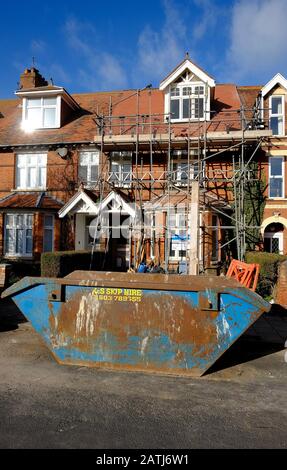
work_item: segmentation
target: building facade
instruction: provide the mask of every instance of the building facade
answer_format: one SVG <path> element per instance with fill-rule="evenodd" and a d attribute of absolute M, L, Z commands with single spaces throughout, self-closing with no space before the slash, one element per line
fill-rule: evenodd
<path fill-rule="evenodd" d="M 152 259 L 171 271 L 200 272 L 234 257 L 244 258 L 245 249 L 256 249 L 287 254 L 286 139 L 286 108 L 287 80 L 279 73 L 264 86 L 239 87 L 234 84 L 216 84 L 214 79 L 187 57 L 155 88 L 148 86 L 140 90 L 128 90 L 70 95 L 64 88 L 49 84 L 35 68 L 26 70 L 21 76 L 19 89 L 14 100 L 0 100 L 0 256 L 6 260 L 38 261 L 42 252 L 64 250 L 81 250 L 102 251 L 105 256 L 104 269 L 125 270 L 145 259 Z"/>

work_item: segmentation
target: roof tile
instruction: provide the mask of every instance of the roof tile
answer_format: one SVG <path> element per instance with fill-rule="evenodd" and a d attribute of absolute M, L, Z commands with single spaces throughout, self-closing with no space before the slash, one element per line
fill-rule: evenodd
<path fill-rule="evenodd" d="M 45 209 L 58 210 L 64 205 L 61 202 L 51 197 L 44 194 L 41 198 L 38 196 L 41 196 L 41 193 L 21 193 L 14 193 L 1 199 L 0 200 L 0 209 L 15 209 L 13 208 L 22 209 Z"/>
<path fill-rule="evenodd" d="M 168 127 L 164 119 L 164 93 L 158 89 L 146 89 L 139 92 L 140 97 L 137 101 L 137 90 L 128 90 L 71 95 L 82 108 L 82 113 L 75 113 L 73 120 L 64 125 L 59 129 L 43 129 L 28 133 L 21 129 L 22 110 L 20 100 L 0 100 L 0 146 L 41 145 L 68 143 L 84 143 L 93 142 L 98 130 L 95 120 L 98 116 L 111 114 L 116 117 L 128 116 L 135 121 L 137 115 L 148 116 L 151 108 L 154 122 L 158 122 L 158 127 L 163 126 Z M 211 104 L 211 120 L 207 125 L 207 131 L 225 131 L 227 127 L 236 130 L 240 129 L 240 117 L 237 112 L 240 108 L 240 100 L 236 86 L 231 84 L 215 86 L 213 100 Z M 202 123 L 191 122 L 189 126 L 185 124 L 171 124 L 176 135 L 186 134 L 188 126 L 192 135 L 198 135 L 202 130 Z M 113 128 L 113 133 L 120 133 L 120 128 Z M 146 126 L 146 132 L 149 132 L 149 126 Z M 136 108 L 139 101 L 139 109 Z"/>

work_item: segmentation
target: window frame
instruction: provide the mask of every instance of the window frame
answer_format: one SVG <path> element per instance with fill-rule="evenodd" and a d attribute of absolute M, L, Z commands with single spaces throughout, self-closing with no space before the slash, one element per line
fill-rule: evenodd
<path fill-rule="evenodd" d="M 52 129 L 61 128 L 61 96 L 49 95 L 42 95 L 40 96 L 31 96 L 23 98 L 22 123 L 22 128 L 25 130 L 31 130 Z M 33 100 L 41 100 L 41 105 L 37 107 L 41 109 L 41 114 L 40 125 L 35 126 L 30 124 L 27 118 L 28 113 L 28 109 L 34 108 L 28 106 L 29 102 Z M 53 126 L 44 126 L 44 109 L 55 109 L 55 122 Z M 44 105 L 44 100 L 48 100 L 51 99 L 56 99 L 56 105 Z"/>
<path fill-rule="evenodd" d="M 199 172 L 198 160 L 199 159 L 195 160 L 195 155 L 191 155 L 189 161 L 190 165 L 189 172 L 188 176 L 188 157 L 187 152 L 185 153 L 180 151 L 176 151 L 172 155 L 171 164 L 172 168 L 172 172 L 171 179 L 173 184 L 177 186 L 182 186 L 184 187 L 188 185 L 188 180 L 196 180 Z M 186 173 L 186 179 L 181 178 L 183 173 Z M 181 168 L 185 165 L 186 169 Z M 175 167 L 179 165 L 179 169 Z"/>
<path fill-rule="evenodd" d="M 16 153 L 15 176 L 15 186 L 17 191 L 46 190 L 47 188 L 47 173 L 48 153 Z M 24 167 L 19 166 L 19 157 L 32 157 L 30 156 L 38 157 L 37 160 L 36 166 L 33 166 L 28 163 L 28 159 L 26 159 L 26 165 L 24 166 L 25 170 L 25 185 L 22 187 L 20 184 L 20 180 L 19 169 Z M 28 168 L 36 168 L 36 186 L 29 186 L 28 183 L 29 179 L 29 175 Z M 41 179 L 40 176 L 40 169 L 44 167 L 45 173 L 44 178 L 46 183 L 42 186 L 39 184 Z M 39 164 L 39 157 L 44 157 L 44 165 Z"/>
<path fill-rule="evenodd" d="M 78 180 L 83 183 L 85 188 L 90 188 L 94 186 L 98 182 L 100 169 L 100 152 L 97 148 L 93 150 L 83 150 L 79 152 L 78 165 Z M 85 182 L 80 180 L 80 169 L 81 165 L 83 167 L 87 166 L 87 181 Z M 92 166 L 96 166 L 97 168 L 97 180 L 93 181 L 91 177 L 92 173 Z M 88 164 L 86 165 L 81 164 L 81 159 L 85 154 L 87 155 L 88 153 Z M 95 164 L 91 162 L 91 158 L 95 153 L 97 160 Z"/>
<path fill-rule="evenodd" d="M 133 174 L 133 167 L 132 163 L 133 151 L 122 151 L 118 152 L 110 152 L 110 166 L 109 181 L 113 183 L 115 187 L 130 188 L 132 184 Z M 124 173 L 123 166 L 129 162 L 130 168 L 128 173 L 129 179 L 123 178 Z M 113 171 L 112 169 L 113 165 L 118 166 L 119 171 Z M 113 174 L 118 174 L 118 177 L 116 181 L 114 179 Z"/>
<path fill-rule="evenodd" d="M 275 155 L 277 156 L 269 156 L 268 167 L 269 165 L 268 175 L 269 175 L 268 196 L 269 199 L 274 199 L 272 200 L 281 199 L 285 199 L 285 157 L 283 156 L 279 156 Z M 282 179 L 282 196 L 271 196 L 271 180 L 273 180 L 274 179 Z M 275 158 L 279 159 L 280 157 L 281 161 L 281 176 L 277 175 L 271 175 L 271 159 L 275 159 Z"/>
<path fill-rule="evenodd" d="M 269 124 L 270 130 L 272 130 L 271 123 L 271 119 L 274 118 L 282 118 L 282 133 L 276 134 L 274 134 L 272 133 L 273 136 L 284 136 L 285 134 L 285 95 L 275 94 L 276 95 L 271 95 L 269 98 Z M 282 113 L 277 113 L 273 114 L 272 111 L 272 100 L 275 98 L 281 98 L 282 109 Z"/>
<path fill-rule="evenodd" d="M 33 259 L 34 239 L 34 214 L 30 212 L 25 213 L 15 212 L 7 212 L 4 217 L 4 254 L 5 258 L 26 258 Z M 13 253 L 7 253 L 7 230 L 14 230 L 14 238 L 15 244 Z M 25 230 L 25 235 L 23 239 L 23 246 L 24 248 L 23 253 L 16 253 L 17 239 L 17 230 Z M 17 224 L 13 223 L 12 227 L 7 225 L 7 218 L 12 216 L 14 221 L 19 216 L 24 216 L 25 224 L 24 222 L 23 228 L 19 228 Z M 32 249 L 31 253 L 27 253 L 27 238 L 31 238 L 32 245 Z M 31 226 L 27 224 L 28 217 L 31 217 Z M 29 229 L 32 233 L 31 237 L 26 236 Z"/>
<path fill-rule="evenodd" d="M 168 222 L 170 238 L 169 247 L 169 259 L 172 261 L 186 261 L 188 254 L 188 244 L 189 240 L 188 225 L 188 215 L 187 208 L 183 208 L 175 212 L 169 214 L 175 216 L 175 225 L 171 225 L 169 220 Z M 181 249 L 172 250 L 172 239 L 173 235 L 172 230 L 175 231 L 175 234 L 180 236 L 182 234 L 179 232 L 184 232 L 186 239 L 185 244 L 186 242 L 186 250 L 179 250 Z M 180 223 L 180 217 L 184 216 L 185 224 L 184 228 Z M 180 256 L 180 251 L 185 251 L 185 256 Z M 174 251 L 175 253 L 173 256 L 170 251 Z"/>
<path fill-rule="evenodd" d="M 207 92 L 206 88 L 206 84 L 202 82 L 196 82 L 188 83 L 184 82 L 182 83 L 174 84 L 170 85 L 169 90 L 169 112 L 171 112 L 171 102 L 179 100 L 179 118 L 170 117 L 171 122 L 179 122 L 200 121 L 204 121 L 207 110 L 206 94 Z M 195 101 L 191 106 L 191 117 L 183 117 L 184 113 L 184 100 L 188 99 Z M 202 117 L 196 117 L 195 111 L 196 107 L 196 99 L 203 99 L 203 110 Z M 184 94 L 184 88 L 191 88 L 191 94 Z M 199 93 L 195 91 L 197 87 L 203 88 L 203 92 L 198 94 Z M 180 92 L 176 95 L 172 94 L 174 90 L 178 90 Z"/>
<path fill-rule="evenodd" d="M 52 252 L 54 252 L 55 242 L 54 233 L 55 235 L 55 215 L 51 213 L 45 213 L 43 216 L 43 253 Z M 47 230 L 52 230 L 52 249 L 50 250 L 45 250 L 45 231 Z M 46 225 L 45 222 L 46 217 L 52 217 L 53 223 L 52 221 L 52 225 Z"/>
<path fill-rule="evenodd" d="M 146 221 L 148 225 L 147 234 L 147 238 L 151 237 L 150 238 L 150 257 L 153 261 L 156 257 L 156 212 L 154 211 L 150 211 L 152 212 L 148 212 L 144 215 L 146 216 Z"/>

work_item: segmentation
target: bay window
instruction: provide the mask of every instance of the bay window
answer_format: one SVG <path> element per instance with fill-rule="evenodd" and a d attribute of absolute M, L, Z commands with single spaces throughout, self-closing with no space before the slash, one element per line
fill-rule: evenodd
<path fill-rule="evenodd" d="M 7 214 L 5 217 L 5 256 L 26 257 L 31 257 L 33 250 L 33 239 L 32 235 L 33 225 L 33 214 Z"/>
<path fill-rule="evenodd" d="M 47 154 L 17 154 L 16 173 L 16 185 L 17 189 L 27 190 L 28 189 L 46 189 L 47 159 Z"/>
<path fill-rule="evenodd" d="M 169 215 L 169 224 L 168 224 L 170 231 L 170 258 L 176 260 L 185 259 L 187 255 L 187 244 L 188 240 L 187 227 L 187 215 L 184 209 L 176 213 L 172 211 Z"/>
<path fill-rule="evenodd" d="M 275 95 L 270 97 L 270 128 L 272 131 L 274 136 L 275 135 L 283 135 L 285 134 L 284 129 L 284 124 L 285 126 L 284 119 L 284 96 L 279 95 Z"/>
<path fill-rule="evenodd" d="M 284 183 L 284 157 L 270 157 L 269 160 L 269 198 L 285 198 Z"/>

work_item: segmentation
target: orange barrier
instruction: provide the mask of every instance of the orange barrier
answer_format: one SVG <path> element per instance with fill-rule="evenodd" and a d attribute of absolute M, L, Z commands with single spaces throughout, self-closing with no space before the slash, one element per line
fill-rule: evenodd
<path fill-rule="evenodd" d="M 238 260 L 232 260 L 226 275 L 227 277 L 234 278 L 244 286 L 255 292 L 257 285 L 259 276 L 259 272 L 260 268 L 259 264 L 249 264 L 242 262 Z"/>

